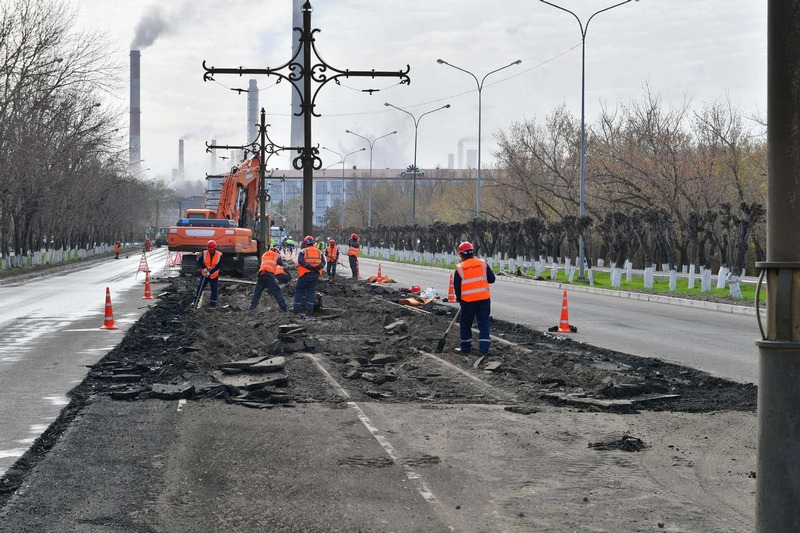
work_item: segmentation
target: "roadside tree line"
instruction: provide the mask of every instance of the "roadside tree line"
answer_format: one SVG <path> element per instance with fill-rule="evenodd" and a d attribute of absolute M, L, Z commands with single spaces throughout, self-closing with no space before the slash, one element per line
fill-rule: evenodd
<path fill-rule="evenodd" d="M 407 183 L 382 183 L 373 189 L 373 226 L 367 229 L 364 216 L 348 216 L 349 226 L 360 226 L 365 242 L 401 249 L 450 253 L 460 240 L 470 239 L 483 254 L 515 256 L 577 258 L 580 233 L 584 233 L 587 265 L 596 264 L 597 259 L 620 266 L 628 259 L 640 269 L 654 265 L 680 271 L 685 264 L 714 270 L 724 265 L 733 275 L 754 271 L 754 262 L 765 257 L 766 155 L 765 124 L 757 119 L 748 118 L 729 103 L 710 103 L 695 111 L 688 102 L 670 109 L 648 90 L 641 99 L 603 110 L 595 123 L 587 123 L 585 166 L 585 216 L 579 217 L 580 155 L 580 121 L 561 105 L 541 122 L 535 118 L 518 122 L 498 133 L 497 168 L 483 171 L 482 217 L 475 218 L 475 182 L 418 182 L 417 227 L 410 226 L 410 193 Z M 366 198 L 363 184 L 349 195 L 348 211 L 363 214 Z M 338 232 L 340 239 L 349 235 L 349 231 Z"/>
<path fill-rule="evenodd" d="M 150 217 L 158 184 L 142 183 L 130 175 L 120 129 L 122 113 L 106 105 L 108 90 L 119 81 L 120 66 L 109 61 L 108 44 L 101 34 L 74 32 L 75 11 L 67 4 L 58 0 L 5 0 L 0 3 L 0 257 L 25 255 L 41 248 L 85 249 L 99 244 L 141 239 L 145 225 Z"/>

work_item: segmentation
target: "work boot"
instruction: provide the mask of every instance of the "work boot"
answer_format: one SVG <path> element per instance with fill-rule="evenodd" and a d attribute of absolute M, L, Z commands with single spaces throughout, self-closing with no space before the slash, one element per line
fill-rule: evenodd
<path fill-rule="evenodd" d="M 454 353 L 463 355 L 468 354 L 471 352 L 471 349 L 469 349 L 465 350 L 459 347 L 458 347 L 454 349 Z"/>

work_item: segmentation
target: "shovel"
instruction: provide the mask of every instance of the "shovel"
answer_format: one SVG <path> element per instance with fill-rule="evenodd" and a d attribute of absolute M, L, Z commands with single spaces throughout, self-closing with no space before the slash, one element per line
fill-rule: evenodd
<path fill-rule="evenodd" d="M 195 299 L 193 305 L 193 309 L 196 309 L 198 305 L 207 280 L 208 278 L 204 275 L 197 290 Z"/>
<path fill-rule="evenodd" d="M 438 353 L 442 353 L 443 349 L 446 342 L 446 338 L 450 330 L 456 321 L 460 314 L 461 309 L 459 308 L 445 331 L 444 335 L 440 340 L 437 346 L 436 351 Z"/>

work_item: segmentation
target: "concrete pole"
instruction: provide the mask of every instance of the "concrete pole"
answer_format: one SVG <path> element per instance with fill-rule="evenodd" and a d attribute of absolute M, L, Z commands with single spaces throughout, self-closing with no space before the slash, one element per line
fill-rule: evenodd
<path fill-rule="evenodd" d="M 765 272 L 767 281 L 767 312 L 766 329 L 757 343 L 759 355 L 757 485 L 756 489 L 756 530 L 761 533 L 800 531 L 800 242 L 797 238 L 797 230 L 800 226 L 800 112 L 800 17 L 800 0 L 768 0 L 768 163 L 769 169 L 767 207 L 767 261 L 756 264 Z"/>

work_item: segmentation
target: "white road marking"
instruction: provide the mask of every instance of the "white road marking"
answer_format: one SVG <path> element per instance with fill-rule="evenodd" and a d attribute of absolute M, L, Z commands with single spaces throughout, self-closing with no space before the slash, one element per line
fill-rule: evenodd
<path fill-rule="evenodd" d="M 7 458 L 17 457 L 21 457 L 27 450 L 27 448 L 14 448 L 12 449 L 0 450 L 0 459 Z"/>
<path fill-rule="evenodd" d="M 356 411 L 357 416 L 395 464 L 400 465 L 408 479 L 417 483 L 417 490 L 429 504 L 438 508 L 443 509 L 442 505 L 423 480 L 420 475 L 409 466 L 400 462 L 394 448 L 385 436 L 381 435 L 380 432 L 374 425 L 356 402 L 348 401 L 347 405 Z M 315 364 L 340 395 L 347 399 L 352 398 L 349 394 L 331 375 L 322 365 L 314 354 L 306 354 Z M 451 525 L 448 529 L 454 529 Z"/>
<path fill-rule="evenodd" d="M 515 395 L 507 393 L 467 371 L 431 353 L 420 350 L 417 350 L 417 352 L 427 357 L 431 358 L 445 366 L 476 382 L 486 389 L 497 398 L 503 401 L 518 401 Z"/>
<path fill-rule="evenodd" d="M 186 404 L 187 400 L 185 399 L 179 399 L 178 402 L 177 408 L 177 412 L 181 412 L 184 405 Z"/>

